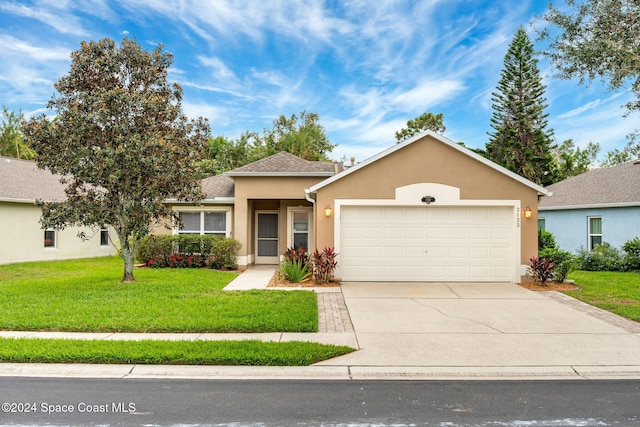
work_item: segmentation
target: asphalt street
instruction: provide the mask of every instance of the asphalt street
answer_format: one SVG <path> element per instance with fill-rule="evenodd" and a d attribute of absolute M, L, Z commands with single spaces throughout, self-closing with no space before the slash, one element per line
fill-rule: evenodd
<path fill-rule="evenodd" d="M 33 378 L 6 377 L 1 379 L 1 393 L 2 409 L 0 425 L 43 426 L 143 426 L 324 426 L 449 426 L 640 426 L 640 381 L 630 380 L 602 381 L 305 381 L 279 380 L 177 380 Z"/>

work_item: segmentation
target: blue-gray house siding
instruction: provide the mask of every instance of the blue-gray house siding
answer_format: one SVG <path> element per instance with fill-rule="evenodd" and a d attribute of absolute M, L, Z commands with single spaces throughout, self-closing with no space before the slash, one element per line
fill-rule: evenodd
<path fill-rule="evenodd" d="M 627 241 L 636 237 L 640 237 L 640 205 L 631 207 L 611 207 L 576 209 L 546 210 L 541 209 L 538 214 L 538 219 L 544 219 L 544 228 L 553 234 L 557 243 L 561 249 L 575 253 L 580 248 L 589 249 L 589 217 L 600 217 L 602 226 L 602 241 L 610 244 L 618 249 Z"/>

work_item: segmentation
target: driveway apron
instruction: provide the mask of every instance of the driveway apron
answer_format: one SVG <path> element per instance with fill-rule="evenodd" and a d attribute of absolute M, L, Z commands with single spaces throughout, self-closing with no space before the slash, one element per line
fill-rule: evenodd
<path fill-rule="evenodd" d="M 382 283 L 351 282 L 343 284 L 342 291 L 356 334 L 360 350 L 351 354 L 319 363 L 323 365 L 445 367 L 543 367 L 566 366 L 640 366 L 640 335 L 638 328 L 625 327 L 625 320 L 612 315 L 618 321 L 608 321 L 607 315 L 597 316 L 575 304 L 564 303 L 561 298 L 553 298 L 547 293 L 529 291 L 515 284 L 503 283 Z"/>

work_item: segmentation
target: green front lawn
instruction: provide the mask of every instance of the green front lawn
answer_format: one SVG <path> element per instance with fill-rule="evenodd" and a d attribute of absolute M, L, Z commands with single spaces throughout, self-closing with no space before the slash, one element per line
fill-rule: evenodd
<path fill-rule="evenodd" d="M 131 364 L 198 365 L 307 366 L 317 362 L 353 352 L 351 347 L 328 345 L 311 342 L 263 342 L 255 340 L 231 341 L 157 341 L 153 340 L 133 341 L 43 339 L 22 338 L 17 339 L 0 339 L 0 362 L 23 363 L 86 363 Z"/>
<path fill-rule="evenodd" d="M 575 284 L 581 286 L 580 290 L 566 292 L 568 295 L 592 305 L 612 312 L 635 321 L 640 321 L 640 273 L 630 272 L 605 272 L 575 271 L 570 274 L 568 278 L 574 280 Z"/>
<path fill-rule="evenodd" d="M 120 283 L 122 275 L 122 260 L 117 257 L 78 260 L 0 265 L 0 330 L 113 332 L 317 332 L 317 301 L 314 292 L 298 291 L 221 291 L 237 274 L 206 269 L 135 269 L 136 283 Z"/>

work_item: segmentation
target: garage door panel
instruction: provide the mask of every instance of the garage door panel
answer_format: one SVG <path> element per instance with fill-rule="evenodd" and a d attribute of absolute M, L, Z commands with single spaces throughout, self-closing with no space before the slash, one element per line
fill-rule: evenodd
<path fill-rule="evenodd" d="M 343 280 L 482 281 L 509 281 L 512 269 L 513 240 L 512 209 L 504 207 L 390 207 L 372 206 L 356 207 L 344 206 L 341 213 L 341 267 Z"/>

